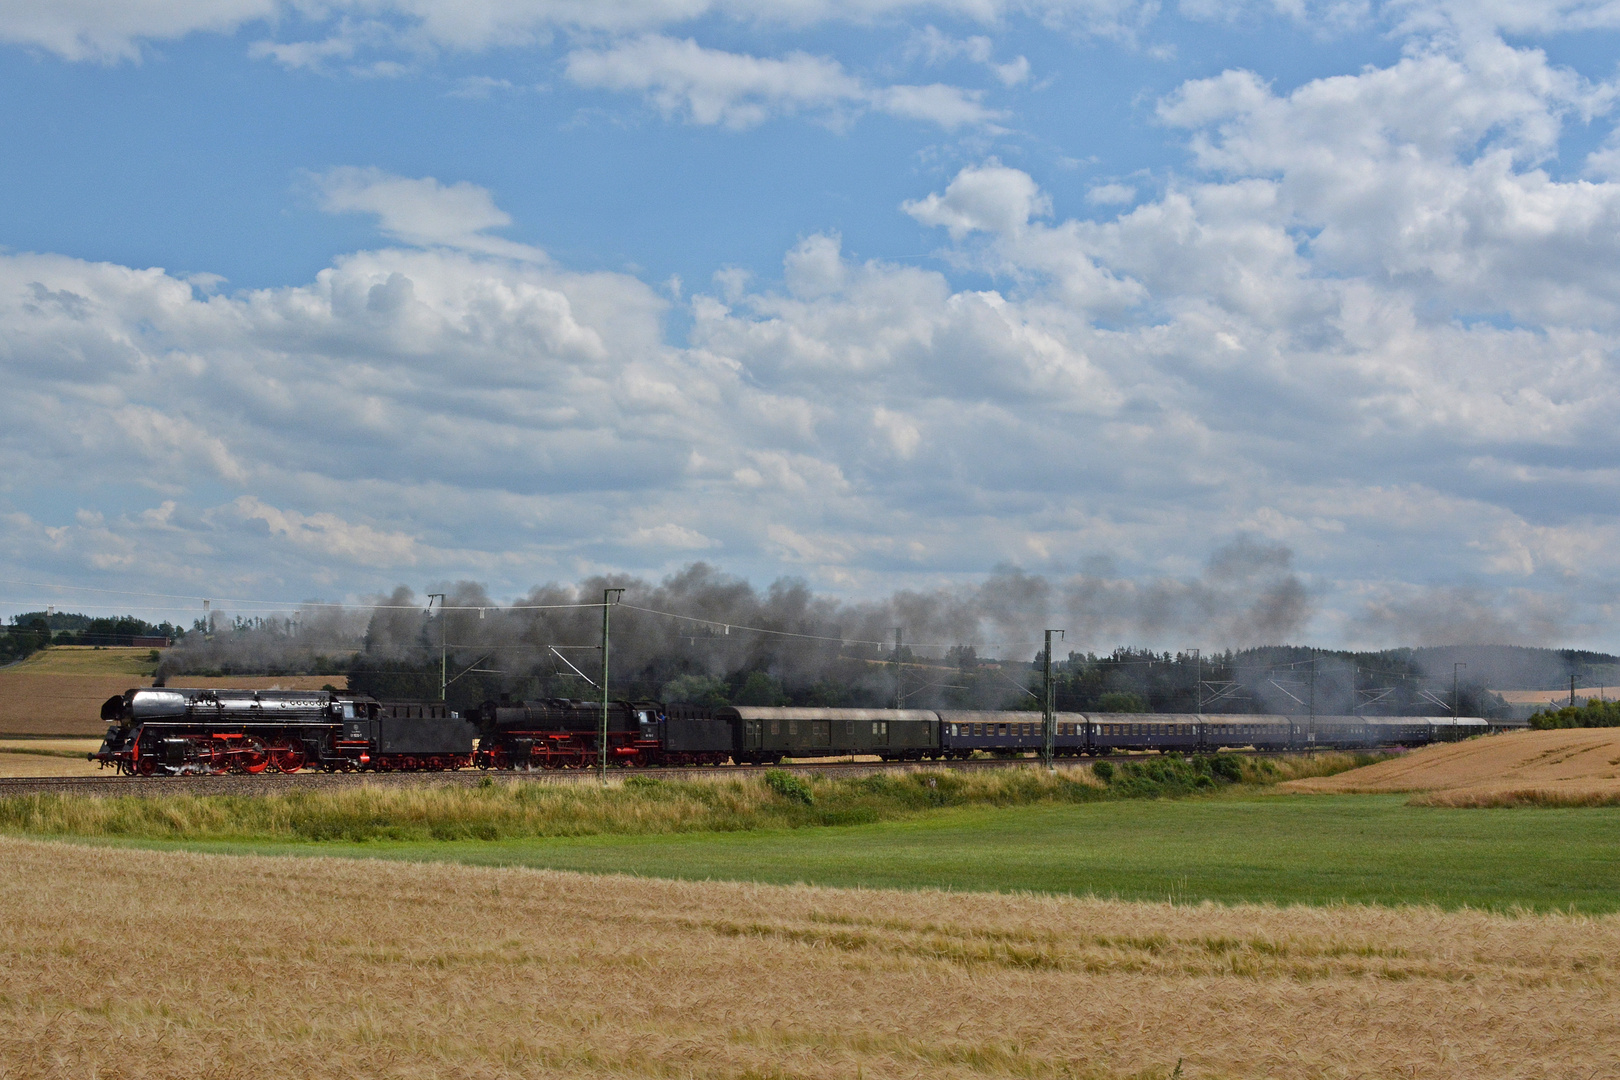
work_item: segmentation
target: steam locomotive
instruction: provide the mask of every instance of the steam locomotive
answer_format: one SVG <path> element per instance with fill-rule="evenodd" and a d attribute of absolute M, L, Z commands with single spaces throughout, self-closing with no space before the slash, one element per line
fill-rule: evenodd
<path fill-rule="evenodd" d="M 128 776 L 323 771 L 508 770 L 590 768 L 602 759 L 602 704 L 562 699 L 488 702 L 460 716 L 440 702 L 386 701 L 344 692 L 138 688 L 107 700 L 100 714 L 109 725 L 102 746 L 88 758 Z M 781 763 L 782 759 L 869 755 L 888 761 L 967 759 L 977 753 L 1014 757 L 1042 750 L 1043 721 L 1031 712 L 717 706 L 618 700 L 607 707 L 606 758 L 615 767 Z M 1130 751 L 1207 752 L 1223 748 L 1267 750 L 1357 749 L 1451 741 L 1493 730 L 1493 724 L 1481 718 L 1057 713 L 1054 718 L 1054 753 L 1066 757 Z"/>

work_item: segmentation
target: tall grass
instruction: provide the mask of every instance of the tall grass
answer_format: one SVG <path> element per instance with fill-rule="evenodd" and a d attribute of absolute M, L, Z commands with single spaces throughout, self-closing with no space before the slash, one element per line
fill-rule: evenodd
<path fill-rule="evenodd" d="M 1101 782 L 1089 767 L 999 769 L 993 771 L 923 770 L 848 778 L 783 776 L 668 779 L 637 775 L 603 788 L 483 778 L 475 787 L 444 784 L 418 787 L 370 786 L 332 790 L 295 790 L 263 796 L 172 796 L 93 798 L 40 794 L 0 799 L 0 831 L 25 834 L 188 840 L 372 841 L 489 840 L 610 834 L 649 834 L 858 824 L 893 820 L 940 808 L 1079 803 L 1110 799 L 1184 795 L 1228 785 L 1232 779 L 1262 784 L 1356 766 L 1359 756 L 1329 754 L 1330 760 L 1300 758 L 1245 762 L 1230 756 L 1191 761 L 1163 756 L 1121 766 L 1110 784 Z"/>

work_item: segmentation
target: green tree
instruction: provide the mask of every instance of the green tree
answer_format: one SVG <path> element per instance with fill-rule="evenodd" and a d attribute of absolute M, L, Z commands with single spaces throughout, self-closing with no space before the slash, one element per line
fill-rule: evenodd
<path fill-rule="evenodd" d="M 664 685 L 661 694 L 662 700 L 668 702 L 684 702 L 701 705 L 714 706 L 729 704 L 726 683 L 719 678 L 697 674 L 685 674 L 677 677 Z"/>
<path fill-rule="evenodd" d="M 756 706 L 778 706 L 788 704 L 790 699 L 784 693 L 780 680 L 766 672 L 754 671 L 748 674 L 733 699 L 733 704 Z"/>

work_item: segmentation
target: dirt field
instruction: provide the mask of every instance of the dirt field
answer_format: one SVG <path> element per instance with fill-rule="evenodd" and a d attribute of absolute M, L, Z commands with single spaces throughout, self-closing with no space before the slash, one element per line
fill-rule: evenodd
<path fill-rule="evenodd" d="M 0 1074 L 11 1076 L 226 1077 L 1169 1077 L 1181 1061 L 1183 1077 L 1591 1077 L 1620 1071 L 1620 918 L 1507 917 L 1426 909 L 1195 907 L 976 894 L 892 893 L 589 877 L 553 872 L 358 861 L 248 858 L 68 846 L 1 839 L 0 853 Z"/>
<path fill-rule="evenodd" d="M 1425 748 L 1404 756 L 1334 776 L 1309 778 L 1279 785 L 1285 791 L 1348 793 L 1365 792 L 1426 792 L 1439 805 L 1489 805 L 1506 800 L 1582 803 L 1620 797 L 1620 728 L 1597 728 L 1514 732 Z"/>
<path fill-rule="evenodd" d="M 132 687 L 151 685 L 150 649 L 95 649 L 76 647 L 53 647 L 0 671 L 0 735 L 98 736 L 105 730 L 98 711 L 105 700 Z M 275 677 L 176 678 L 173 684 L 196 687 L 317 689 L 329 683 L 343 690 L 348 686 L 345 676 L 285 676 Z"/>

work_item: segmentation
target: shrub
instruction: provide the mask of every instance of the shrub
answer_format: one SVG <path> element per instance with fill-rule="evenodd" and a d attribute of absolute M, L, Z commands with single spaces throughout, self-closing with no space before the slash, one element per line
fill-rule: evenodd
<path fill-rule="evenodd" d="M 779 769 L 772 769 L 765 773 L 764 780 L 767 786 L 776 794 L 791 801 L 800 802 L 808 806 L 813 804 L 814 799 L 808 784 L 801 778 L 787 771 Z"/>
<path fill-rule="evenodd" d="M 1539 712 L 1530 717 L 1530 727 L 1541 730 L 1564 728 L 1611 727 L 1620 726 L 1620 702 L 1604 701 L 1590 701 L 1584 705 Z"/>
<path fill-rule="evenodd" d="M 1114 766 L 1109 761 L 1098 761 L 1092 765 L 1092 771 L 1094 776 L 1105 783 L 1111 783 L 1115 774 Z"/>

